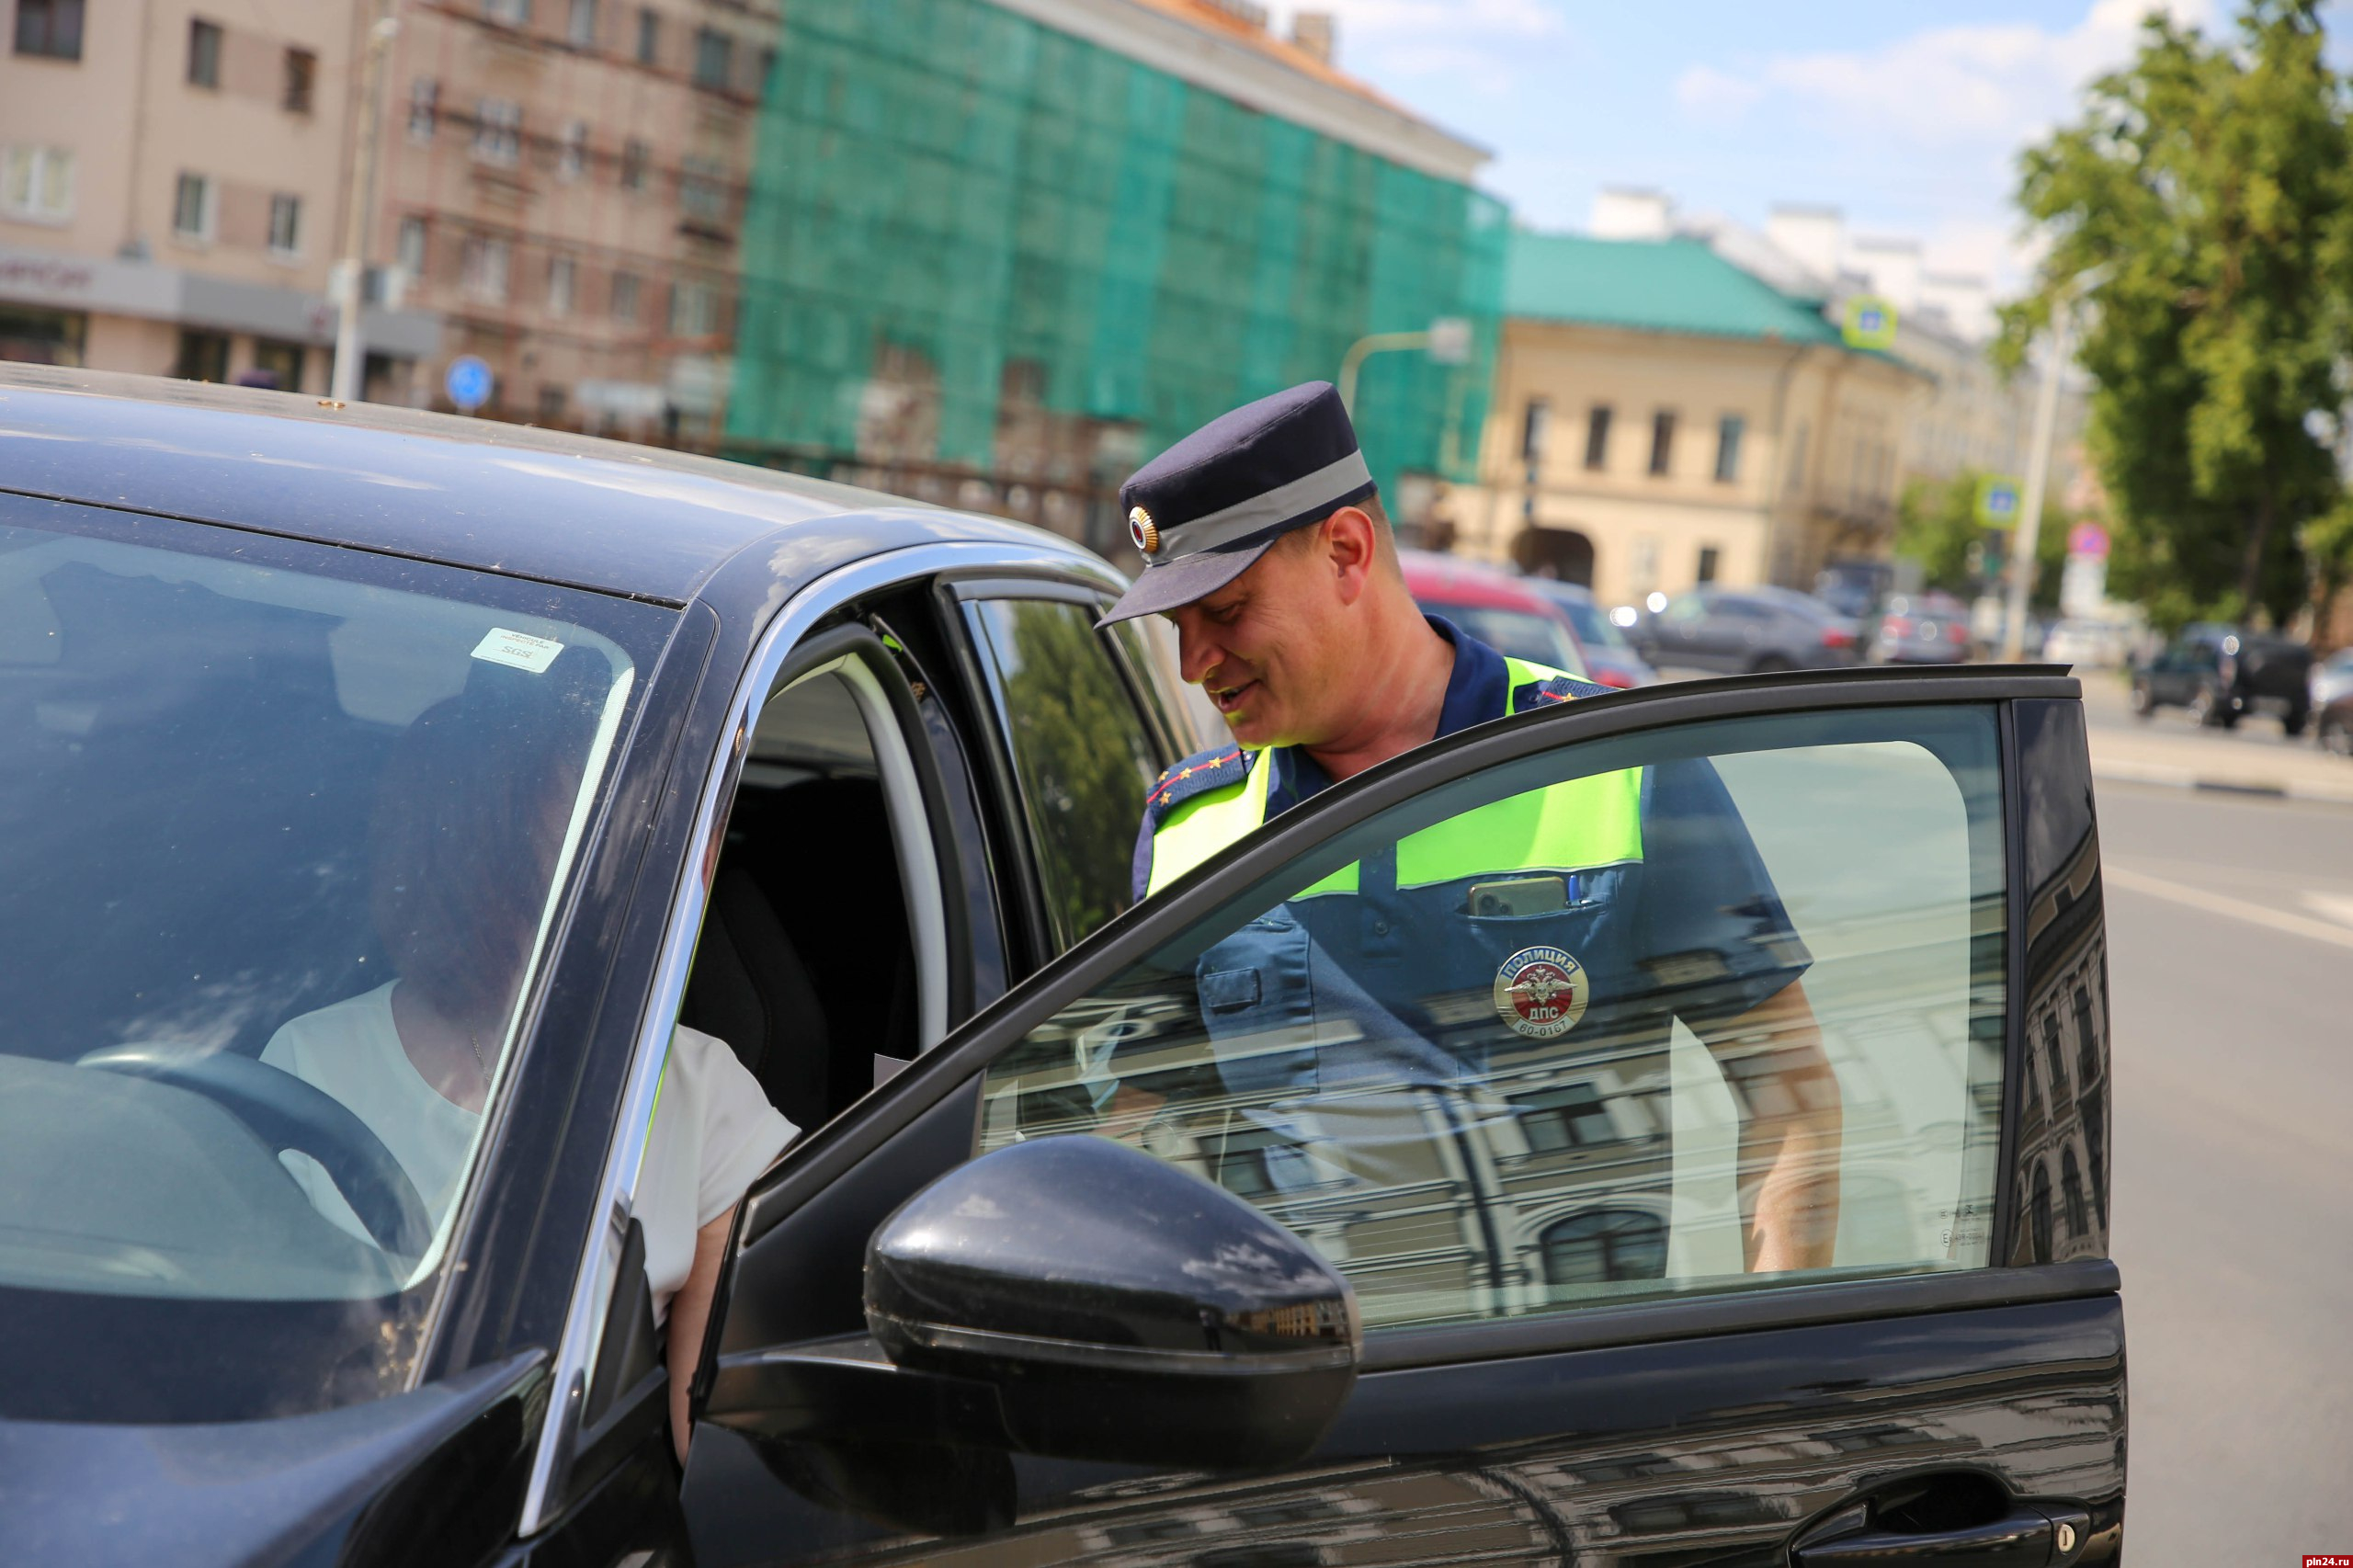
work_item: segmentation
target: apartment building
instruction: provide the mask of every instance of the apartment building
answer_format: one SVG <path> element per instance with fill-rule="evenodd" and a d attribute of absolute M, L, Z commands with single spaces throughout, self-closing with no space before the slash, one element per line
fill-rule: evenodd
<path fill-rule="evenodd" d="M 729 0 L 399 0 L 400 30 L 390 54 L 371 258 L 410 303 L 437 312 L 448 324 L 440 353 L 423 364 L 407 401 L 446 407 L 441 368 L 455 355 L 478 355 L 494 371 L 489 415 L 643 439 L 715 442 L 724 413 L 734 326 L 738 239 L 752 135 L 763 85 L 771 74 L 780 17 L 774 6 Z"/>
<path fill-rule="evenodd" d="M 148 0 L 135 17 L 81 0 L 0 0 L 0 358 L 314 392 L 326 390 L 337 316 L 326 286 L 338 249 L 351 152 L 353 61 L 363 20 L 351 3 L 278 5 L 261 0 Z M 428 312 L 369 309 L 363 320 L 365 341 L 385 373 L 436 350 L 440 327 Z"/>
<path fill-rule="evenodd" d="M 1511 237 L 1502 341 L 1478 486 L 1448 499 L 1459 550 L 1587 585 L 1610 604 L 1703 583 L 1808 585 L 1825 560 L 1884 553 L 1893 536 L 1905 421 L 1931 384 L 1921 373 L 1883 355 L 1847 347 L 1815 300 L 1787 295 L 1693 236 L 1623 239 L 1518 233 Z"/>

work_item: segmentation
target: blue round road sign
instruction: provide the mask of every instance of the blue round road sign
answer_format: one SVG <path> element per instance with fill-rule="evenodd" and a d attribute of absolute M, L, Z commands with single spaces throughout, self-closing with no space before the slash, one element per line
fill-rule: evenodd
<path fill-rule="evenodd" d="M 485 362 L 477 356 L 466 355 L 453 359 L 446 369 L 445 386 L 451 402 L 462 411 L 470 414 L 489 401 L 494 384 L 492 371 Z"/>

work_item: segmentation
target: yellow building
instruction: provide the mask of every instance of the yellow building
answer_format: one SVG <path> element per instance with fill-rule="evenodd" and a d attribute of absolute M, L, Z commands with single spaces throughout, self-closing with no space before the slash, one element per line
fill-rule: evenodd
<path fill-rule="evenodd" d="M 1906 425 L 1928 379 L 1885 356 L 1847 347 L 1818 305 L 1780 292 L 1695 239 L 1623 240 L 1526 233 L 1514 235 L 1506 280 L 1505 326 L 1478 488 L 1449 496 L 1444 510 L 1461 551 L 1587 584 L 1607 605 L 1707 582 L 1808 586 L 1825 560 L 1885 556 L 1892 539 Z"/>

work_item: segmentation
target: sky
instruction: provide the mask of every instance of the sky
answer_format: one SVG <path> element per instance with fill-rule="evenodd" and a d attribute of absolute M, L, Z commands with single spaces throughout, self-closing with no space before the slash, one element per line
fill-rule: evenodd
<path fill-rule="evenodd" d="M 1608 186 L 1661 189 L 1686 213 L 1716 212 L 1759 227 L 1775 203 L 1826 204 L 1843 210 L 1852 234 L 1918 238 L 1931 270 L 1984 274 L 2000 289 L 2023 283 L 2029 258 L 2011 205 L 2019 150 L 2071 118 L 2082 84 L 2131 58 L 2146 0 L 1310 0 L 1273 5 L 1278 27 L 1301 7 L 1338 15 L 1338 63 L 1424 116 L 1494 152 L 1479 183 L 1509 200 L 1520 223 L 1543 230 L 1584 228 L 1596 192 Z M 2164 0 L 2177 17 L 2210 26 L 2229 14 L 2223 0 Z"/>

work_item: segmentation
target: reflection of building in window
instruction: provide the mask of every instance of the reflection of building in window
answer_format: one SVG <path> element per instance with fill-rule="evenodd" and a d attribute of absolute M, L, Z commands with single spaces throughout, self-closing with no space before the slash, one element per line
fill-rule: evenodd
<path fill-rule="evenodd" d="M 2052 1109 L 2054 1117 L 2063 1115 L 2070 1091 L 2067 1073 L 2064 1065 L 2060 1028 L 2055 1016 L 2046 1017 L 2044 1027 L 2044 1047 L 2052 1090 Z"/>
<path fill-rule="evenodd" d="M 2074 1149 L 2068 1146 L 2062 1151 L 2062 1200 L 2070 1236 L 2080 1237 L 2086 1235 L 2089 1230 L 2079 1162 Z"/>
<path fill-rule="evenodd" d="M 1262 1129 L 1233 1129 L 1217 1140 L 1215 1179 L 1230 1191 L 1246 1199 L 1272 1195 L 1277 1190 L 1268 1162 L 1268 1150 L 1290 1146 L 1296 1140 Z"/>
<path fill-rule="evenodd" d="M 1546 1229 L 1540 1242 L 1546 1280 L 1554 1287 L 1664 1278 L 1666 1254 L 1666 1230 L 1661 1218 L 1637 1210 L 1596 1210 L 1574 1215 Z"/>
<path fill-rule="evenodd" d="M 1574 1084 L 1520 1097 L 1513 1102 L 1519 1114 L 1521 1130 L 1532 1153 L 1548 1153 L 1616 1140 L 1617 1133 L 1603 1105 L 1589 1084 Z"/>
<path fill-rule="evenodd" d="M 2053 1240 L 2053 1221 L 2050 1176 L 2047 1165 L 2039 1162 L 2035 1165 L 2029 1221 L 2034 1248 L 2033 1261 L 2049 1262 L 2052 1258 Z"/>
<path fill-rule="evenodd" d="M 2098 1077 L 2098 1056 L 2090 996 L 2080 983 L 2073 993 L 2072 1009 L 2076 1033 L 2078 1082 L 2087 1086 Z"/>
<path fill-rule="evenodd" d="M 1690 1494 L 1618 1505 L 1608 1511 L 1625 1534 L 1655 1534 L 1672 1530 L 1746 1525 L 1777 1520 L 1779 1516 L 1765 1499 L 1744 1494 L 1723 1493 Z"/>

